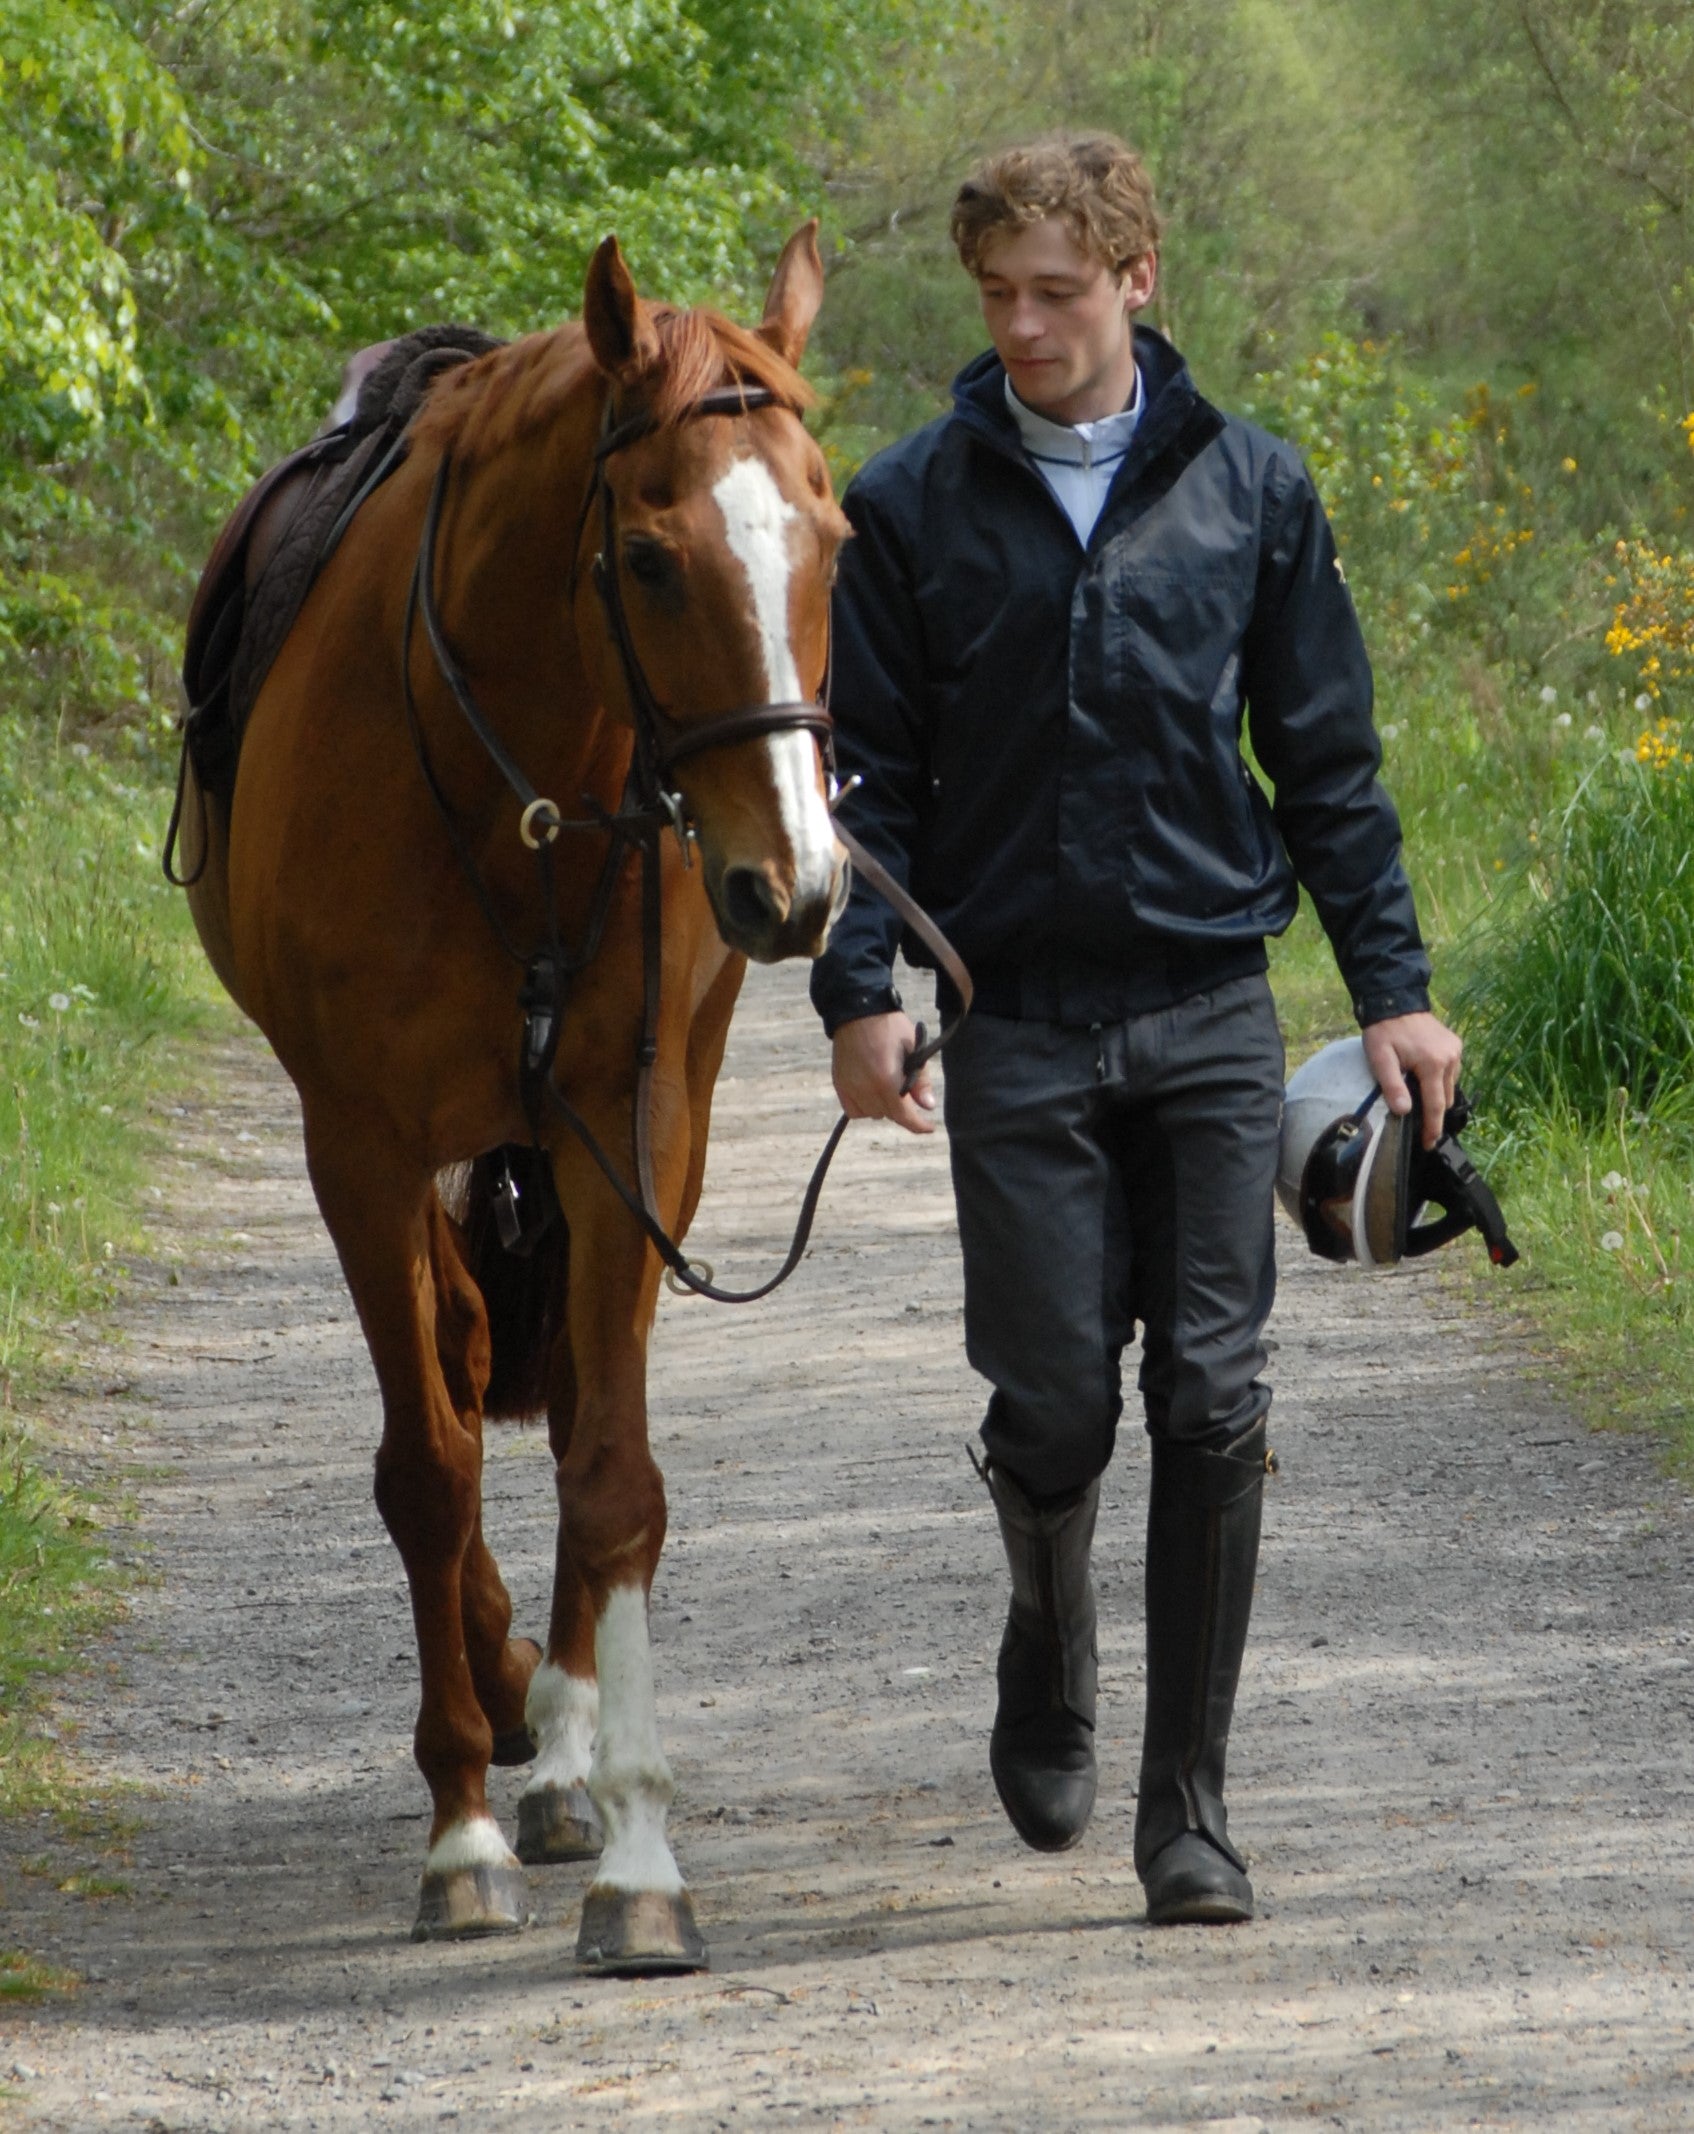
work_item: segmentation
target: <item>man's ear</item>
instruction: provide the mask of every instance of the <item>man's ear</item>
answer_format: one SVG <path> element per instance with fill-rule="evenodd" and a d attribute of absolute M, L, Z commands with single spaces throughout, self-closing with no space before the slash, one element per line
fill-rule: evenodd
<path fill-rule="evenodd" d="M 824 280 L 822 264 L 817 242 L 819 223 L 815 216 L 801 225 L 790 237 L 778 261 L 766 299 L 764 316 L 756 332 L 791 365 L 797 365 L 803 354 L 812 324 L 823 299 Z"/>
<path fill-rule="evenodd" d="M 651 366 L 659 358 L 660 342 L 648 308 L 638 294 L 615 235 L 608 235 L 596 250 L 586 275 L 582 319 L 597 366 L 614 380 L 624 380 Z"/>
<path fill-rule="evenodd" d="M 1150 251 L 1128 263 L 1122 271 L 1122 280 L 1127 310 L 1132 317 L 1150 303 L 1157 285 L 1158 269 L 1158 254 Z"/>

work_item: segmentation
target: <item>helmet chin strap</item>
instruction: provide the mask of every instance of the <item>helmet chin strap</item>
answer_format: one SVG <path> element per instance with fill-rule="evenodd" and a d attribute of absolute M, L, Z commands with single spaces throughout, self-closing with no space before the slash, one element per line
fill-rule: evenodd
<path fill-rule="evenodd" d="M 1403 1247 L 1406 1258 L 1426 1255 L 1474 1226 L 1482 1233 L 1492 1263 L 1505 1268 L 1516 1263 L 1520 1255 L 1508 1235 L 1499 1201 L 1450 1132 L 1446 1133 L 1433 1151 L 1425 1151 L 1414 1169 L 1413 1191 L 1422 1201 L 1440 1206 L 1445 1212 L 1437 1222 L 1410 1227 Z"/>

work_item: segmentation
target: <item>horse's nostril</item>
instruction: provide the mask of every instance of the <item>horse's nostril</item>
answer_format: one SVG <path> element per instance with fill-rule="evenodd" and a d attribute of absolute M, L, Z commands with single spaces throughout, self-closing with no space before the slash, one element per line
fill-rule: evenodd
<path fill-rule="evenodd" d="M 724 876 L 722 892 L 726 918 L 737 931 L 750 935 L 762 935 L 784 915 L 769 883 L 763 874 L 752 868 L 739 867 L 728 870 Z"/>

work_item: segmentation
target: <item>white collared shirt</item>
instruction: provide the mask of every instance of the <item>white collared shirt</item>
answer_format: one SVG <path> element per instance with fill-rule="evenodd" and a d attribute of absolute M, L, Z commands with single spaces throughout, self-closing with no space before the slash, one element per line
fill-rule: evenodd
<path fill-rule="evenodd" d="M 1121 412 L 1089 422 L 1066 424 L 1056 422 L 1027 407 L 1014 392 L 1009 376 L 1005 381 L 1005 399 L 1021 436 L 1025 451 L 1071 522 L 1081 544 L 1086 545 L 1139 422 L 1146 399 L 1138 366 L 1131 404 Z"/>

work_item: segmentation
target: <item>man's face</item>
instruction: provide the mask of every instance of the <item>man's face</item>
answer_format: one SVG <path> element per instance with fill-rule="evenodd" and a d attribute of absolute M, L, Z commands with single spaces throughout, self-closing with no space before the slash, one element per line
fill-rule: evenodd
<path fill-rule="evenodd" d="M 1133 397 L 1135 374 L 1132 339 L 1132 318 L 1150 299 L 1156 277 L 1156 255 L 1149 254 L 1117 273 L 1082 249 L 1062 218 L 1047 218 L 1020 229 L 989 237 L 979 258 L 978 285 L 985 324 L 1019 398 L 1029 407 L 1061 423 L 1091 421 L 1121 411 Z"/>

